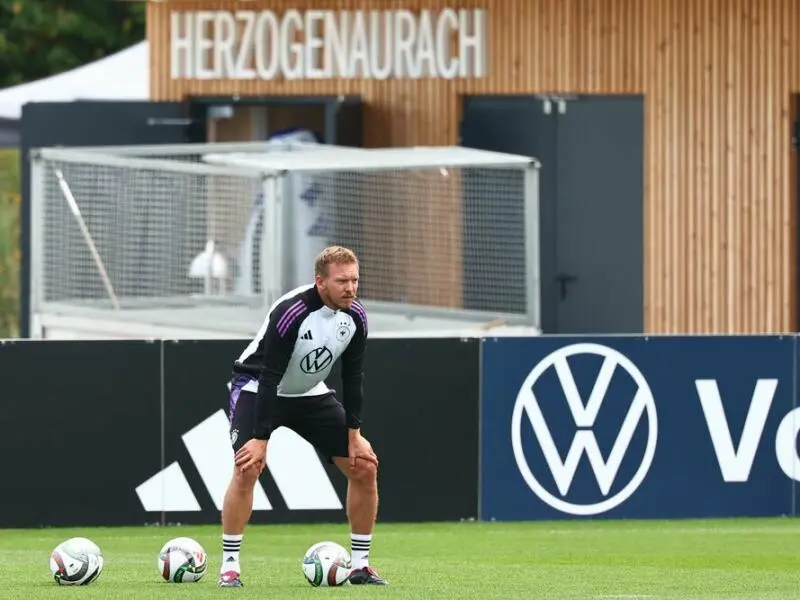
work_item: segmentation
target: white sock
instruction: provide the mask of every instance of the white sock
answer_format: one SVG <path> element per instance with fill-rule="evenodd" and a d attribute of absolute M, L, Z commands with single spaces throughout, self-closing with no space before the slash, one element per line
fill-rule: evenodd
<path fill-rule="evenodd" d="M 366 535 L 351 533 L 351 547 L 352 569 L 359 569 L 369 566 L 369 555 L 372 535 Z"/>
<path fill-rule="evenodd" d="M 223 534 L 222 538 L 223 544 L 223 554 L 220 574 L 229 571 L 241 572 L 239 558 L 240 551 L 243 535 L 237 535 Z"/>

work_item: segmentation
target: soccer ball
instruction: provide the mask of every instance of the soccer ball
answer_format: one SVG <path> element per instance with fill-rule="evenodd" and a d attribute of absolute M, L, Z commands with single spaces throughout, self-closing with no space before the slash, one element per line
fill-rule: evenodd
<path fill-rule="evenodd" d="M 351 558 L 347 550 L 335 542 L 329 541 L 324 541 L 315 544 L 308 549 L 303 557 L 302 568 L 305 577 L 310 584 L 315 587 L 331 587 L 340 586 L 347 582 L 351 571 Z"/>
<path fill-rule="evenodd" d="M 104 562 L 103 553 L 95 543 L 84 537 L 73 537 L 59 544 L 52 552 L 49 561 L 51 574 L 58 585 L 87 585 L 97 580 L 103 570 Z"/>
<path fill-rule="evenodd" d="M 202 546 L 196 540 L 186 537 L 178 537 L 167 542 L 161 549 L 158 556 L 158 569 L 163 579 L 168 582 L 179 583 L 199 581 L 204 575 L 207 569 L 207 556 Z"/>

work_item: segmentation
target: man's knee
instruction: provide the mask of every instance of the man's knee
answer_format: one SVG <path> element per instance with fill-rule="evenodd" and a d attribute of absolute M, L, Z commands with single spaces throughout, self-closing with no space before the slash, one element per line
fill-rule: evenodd
<path fill-rule="evenodd" d="M 234 471 L 231 483 L 236 488 L 242 490 L 252 490 L 254 487 L 263 469 L 263 463 L 259 462 L 259 463 L 249 468 L 245 471 L 241 471 L 238 467 L 234 467 Z"/>
<path fill-rule="evenodd" d="M 377 475 L 378 469 L 376 464 L 368 460 L 361 458 L 356 459 L 354 468 L 350 469 L 349 474 L 350 480 L 357 483 L 367 485 L 374 484 L 377 480 Z"/>

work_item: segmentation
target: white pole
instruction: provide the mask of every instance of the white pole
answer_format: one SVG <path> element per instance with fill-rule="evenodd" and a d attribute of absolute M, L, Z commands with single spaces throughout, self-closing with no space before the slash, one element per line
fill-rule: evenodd
<path fill-rule="evenodd" d="M 58 180 L 60 188 L 72 212 L 75 217 L 96 264 L 110 299 L 114 308 L 119 310 L 120 306 L 101 258 L 85 223 L 77 203 L 72 193 L 70 188 L 64 178 L 63 173 L 60 169 L 55 169 L 55 174 Z"/>

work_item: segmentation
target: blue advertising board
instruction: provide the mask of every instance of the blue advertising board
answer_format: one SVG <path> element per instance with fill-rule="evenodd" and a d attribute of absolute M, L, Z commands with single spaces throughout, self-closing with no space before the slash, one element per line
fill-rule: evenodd
<path fill-rule="evenodd" d="M 484 520 L 517 520 L 575 518 L 688 518 L 795 514 L 793 489 L 800 473 L 796 439 L 800 415 L 795 415 L 797 359 L 796 338 L 783 336 L 602 337 L 485 338 L 482 349 L 480 453 L 480 517 Z"/>

